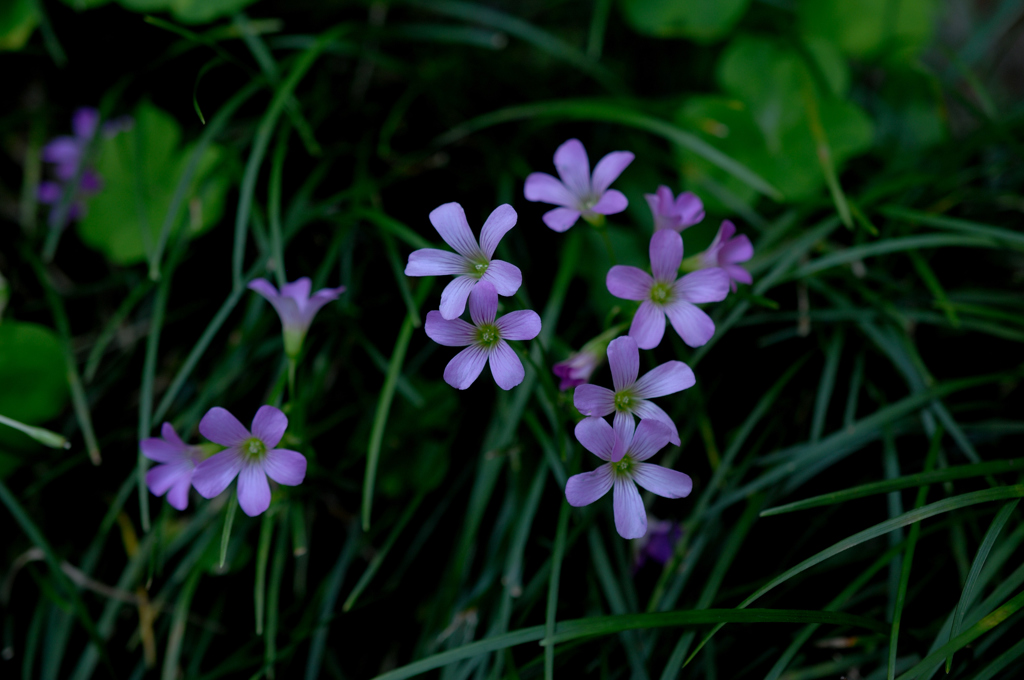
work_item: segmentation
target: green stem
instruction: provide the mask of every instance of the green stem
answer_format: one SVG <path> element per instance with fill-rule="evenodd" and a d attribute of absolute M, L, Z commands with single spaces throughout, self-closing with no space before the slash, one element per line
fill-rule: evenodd
<path fill-rule="evenodd" d="M 226 511 L 224 527 L 221 539 L 219 562 L 219 568 L 223 569 L 225 565 L 228 545 L 233 524 L 238 505 L 237 493 L 229 493 L 228 506 Z"/>

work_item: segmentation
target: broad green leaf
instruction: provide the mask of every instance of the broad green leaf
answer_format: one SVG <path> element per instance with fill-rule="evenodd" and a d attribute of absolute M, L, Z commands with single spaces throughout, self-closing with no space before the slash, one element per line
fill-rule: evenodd
<path fill-rule="evenodd" d="M 845 53 L 858 58 L 885 54 L 900 59 L 909 59 L 922 49 L 931 38 L 937 8 L 934 0 L 800 0 L 797 11 L 800 30 L 804 35 L 822 38 L 835 44 Z"/>
<path fill-rule="evenodd" d="M 0 6 L 0 50 L 7 50 L 14 51 L 19 50 L 26 44 L 38 22 L 38 18 L 33 0 L 5 0 Z"/>
<path fill-rule="evenodd" d="M 164 217 L 170 208 L 177 181 L 189 162 L 190 147 L 180 147 L 181 129 L 172 116 L 148 103 L 142 103 L 134 113 L 134 128 L 102 143 L 96 162 L 96 169 L 103 181 L 103 189 L 89 201 L 87 214 L 78 224 L 79 234 L 84 242 L 102 252 L 115 264 L 131 264 L 143 260 L 157 242 Z M 212 144 L 203 155 L 188 192 L 190 209 L 187 217 L 193 236 L 211 227 L 221 216 L 229 179 L 223 172 L 216 172 L 224 153 Z M 184 218 L 174 229 L 182 228 Z"/>
<path fill-rule="evenodd" d="M 27 424 L 37 424 L 55 417 L 63 410 L 68 396 L 68 385 L 64 370 L 65 362 L 59 339 L 53 331 L 41 325 L 25 322 L 6 321 L 0 327 L 0 414 Z M 6 432 L 0 435 L 0 441 L 4 441 Z"/>
<path fill-rule="evenodd" d="M 627 22 L 639 33 L 664 38 L 688 38 L 700 42 L 711 42 L 727 34 L 746 11 L 750 0 L 689 0 L 683 3 L 676 0 L 621 0 L 620 5 Z"/>

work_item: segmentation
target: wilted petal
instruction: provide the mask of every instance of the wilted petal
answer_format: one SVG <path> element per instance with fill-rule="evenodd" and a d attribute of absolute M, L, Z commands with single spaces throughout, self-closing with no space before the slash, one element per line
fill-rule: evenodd
<path fill-rule="evenodd" d="M 438 310 L 430 310 L 427 315 L 425 325 L 425 331 L 428 337 L 439 344 L 445 346 L 463 347 L 472 344 L 476 339 L 476 328 L 462 319 L 445 320 Z"/>
<path fill-rule="evenodd" d="M 547 226 L 553 230 L 560 233 L 566 231 L 576 223 L 581 214 L 579 210 L 564 207 L 554 209 L 547 212 L 543 215 L 542 219 Z"/>
<path fill-rule="evenodd" d="M 723 269 L 717 267 L 708 269 L 704 269 L 687 274 L 674 283 L 673 288 L 677 298 L 688 302 L 697 303 L 716 302 L 725 299 L 729 290 L 729 276 Z"/>
<path fill-rule="evenodd" d="M 627 151 L 614 151 L 604 156 L 595 166 L 592 177 L 592 191 L 598 195 L 604 192 L 635 158 L 634 153 Z"/>
<path fill-rule="evenodd" d="M 647 516 L 640 495 L 634 483 L 628 479 L 620 478 L 614 481 L 613 502 L 614 517 L 617 531 L 623 538 L 630 539 L 641 538 L 647 531 Z"/>
<path fill-rule="evenodd" d="M 704 345 L 713 336 L 715 328 L 714 323 L 706 313 L 692 304 L 678 299 L 670 305 L 665 307 L 665 311 L 673 327 L 687 345 L 691 347 L 698 347 Z"/>
<path fill-rule="evenodd" d="M 199 430 L 202 435 L 214 443 L 229 447 L 237 445 L 250 438 L 251 434 L 232 414 L 222 407 L 212 407 L 204 416 L 199 425 Z"/>
<path fill-rule="evenodd" d="M 587 198 L 591 193 L 590 170 L 589 160 L 583 144 L 577 139 L 573 138 L 566 141 L 557 148 L 554 157 L 554 163 L 557 171 L 565 186 L 576 198 L 581 199 Z"/>
<path fill-rule="evenodd" d="M 650 275 L 636 267 L 621 265 L 616 265 L 610 268 L 606 276 L 606 286 L 612 295 L 619 298 L 638 301 L 648 299 L 654 280 Z"/>
<path fill-rule="evenodd" d="M 154 461 L 161 463 L 171 463 L 179 461 L 183 459 L 185 449 L 184 445 L 179 447 L 160 438 L 148 438 L 140 441 L 140 448 L 144 456 Z"/>
<path fill-rule="evenodd" d="M 500 340 L 491 348 L 488 359 L 492 375 L 497 385 L 503 389 L 508 390 L 522 383 L 525 376 L 525 371 L 520 359 L 504 340 Z"/>
<path fill-rule="evenodd" d="M 530 340 L 536 337 L 541 329 L 541 320 L 539 315 L 531 310 L 519 310 L 503 315 L 496 323 L 503 339 L 510 340 Z"/>
<path fill-rule="evenodd" d="M 256 516 L 264 512 L 270 507 L 271 493 L 268 481 L 262 465 L 255 463 L 251 463 L 242 467 L 239 475 L 237 493 L 240 508 L 250 517 Z"/>
<path fill-rule="evenodd" d="M 482 227 L 480 239 L 480 246 L 488 259 L 492 257 L 500 240 L 517 223 L 517 213 L 509 204 L 503 204 L 493 210 Z"/>
<path fill-rule="evenodd" d="M 592 471 L 575 475 L 568 479 L 565 491 L 567 502 L 574 507 L 582 507 L 594 502 L 602 497 L 612 488 L 613 478 L 610 465 L 605 464 Z"/>
<path fill-rule="evenodd" d="M 496 316 L 498 303 L 498 296 L 494 286 L 489 282 L 481 280 L 472 290 L 469 297 L 469 304 L 471 319 L 477 327 L 487 324 L 493 324 Z"/>
<path fill-rule="evenodd" d="M 634 386 L 634 393 L 638 398 L 649 399 L 672 394 L 687 389 L 695 384 L 695 377 L 691 368 L 686 364 L 680 361 L 672 360 L 655 367 L 638 380 Z"/>
<path fill-rule="evenodd" d="M 466 273 L 469 265 L 465 258 L 456 253 L 435 249 L 422 249 L 411 252 L 404 273 L 408 276 L 423 276 L 456 275 Z"/>
<path fill-rule="evenodd" d="M 639 461 L 647 460 L 663 448 L 669 443 L 672 432 L 670 427 L 661 421 L 653 419 L 645 419 L 640 422 L 635 431 L 628 452 L 633 459 Z"/>
<path fill-rule="evenodd" d="M 665 313 L 661 307 L 648 300 L 643 302 L 635 314 L 629 330 L 629 336 L 635 340 L 638 347 L 642 349 L 652 349 L 658 346 L 663 338 L 665 327 Z M 663 232 L 674 233 L 669 230 L 663 230 Z"/>
<path fill-rule="evenodd" d="M 663 409 L 649 401 L 644 399 L 634 399 L 633 412 L 642 419 L 652 419 L 661 422 L 670 427 L 672 433 L 669 442 L 678 446 L 681 442 L 676 425 Z"/>
<path fill-rule="evenodd" d="M 464 210 L 460 204 L 452 202 L 441 205 L 430 212 L 429 219 L 444 241 L 465 258 L 470 259 L 484 259 L 483 254 L 469 226 Z"/>
<path fill-rule="evenodd" d="M 293 486 L 300 484 L 304 479 L 307 468 L 307 459 L 301 454 L 292 450 L 282 449 L 274 449 L 267 452 L 266 457 L 263 462 L 263 467 L 267 476 L 282 485 Z"/>
<path fill-rule="evenodd" d="M 581 414 L 588 416 L 604 416 L 614 411 L 614 393 L 608 389 L 597 385 L 585 384 L 577 387 L 574 392 L 574 405 Z"/>
<path fill-rule="evenodd" d="M 194 471 L 192 483 L 199 494 L 208 499 L 215 497 L 225 490 L 238 474 L 242 467 L 243 463 L 241 454 L 236 448 L 231 448 L 214 455 L 198 464 Z"/>
<path fill-rule="evenodd" d="M 527 200 L 537 202 L 542 202 L 572 208 L 576 207 L 578 203 L 577 199 L 570 192 L 561 181 L 549 174 L 540 172 L 534 172 L 527 176 L 524 185 L 524 195 Z"/>
<path fill-rule="evenodd" d="M 468 388 L 478 377 L 487 361 L 487 352 L 479 346 L 474 345 L 468 347 L 455 356 L 447 365 L 444 372 L 444 379 L 451 386 L 461 390 Z"/>
<path fill-rule="evenodd" d="M 607 354 L 612 375 L 614 388 L 617 393 L 635 384 L 639 369 L 639 353 L 636 341 L 628 336 L 622 336 L 611 341 L 608 347 Z"/>
<path fill-rule="evenodd" d="M 273 449 L 281 440 L 288 424 L 288 418 L 280 409 L 269 405 L 264 405 L 259 409 L 254 417 L 251 430 L 253 435 L 262 442 L 267 449 Z"/>
<path fill-rule="evenodd" d="M 592 416 L 579 421 L 575 427 L 575 435 L 577 439 L 585 449 L 602 459 L 608 461 L 612 460 L 612 455 L 615 444 L 615 434 L 612 428 L 603 417 Z"/>
<path fill-rule="evenodd" d="M 633 480 L 643 488 L 659 496 L 667 498 L 682 498 L 688 496 L 692 490 L 692 481 L 689 476 L 681 472 L 653 464 L 645 463 L 636 463 L 632 469 Z"/>
<path fill-rule="evenodd" d="M 478 279 L 465 275 L 454 278 L 443 290 L 439 307 L 440 314 L 446 319 L 454 319 L 460 316 L 465 310 L 467 300 Z"/>
<path fill-rule="evenodd" d="M 146 472 L 145 479 L 147 486 L 154 495 L 161 496 L 184 477 L 190 481 L 195 465 L 189 460 L 174 463 L 155 466 Z"/>
<path fill-rule="evenodd" d="M 670 229 L 664 229 L 655 232 L 649 243 L 649 253 L 654 279 L 659 282 L 671 284 L 676 281 L 684 250 L 682 236 L 677 232 Z"/>
<path fill-rule="evenodd" d="M 490 282 L 499 294 L 506 297 L 514 295 L 518 290 L 522 282 L 522 274 L 519 268 L 507 262 L 498 260 L 493 260 L 489 264 L 487 269 L 480 280 Z"/>
<path fill-rule="evenodd" d="M 608 189 L 601 197 L 595 205 L 591 206 L 590 211 L 600 214 L 607 215 L 619 213 L 625 210 L 628 206 L 628 200 L 620 191 L 613 189 Z"/>

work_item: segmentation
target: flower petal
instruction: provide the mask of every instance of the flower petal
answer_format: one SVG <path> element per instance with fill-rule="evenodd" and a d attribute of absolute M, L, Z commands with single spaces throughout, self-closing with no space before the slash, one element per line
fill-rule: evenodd
<path fill-rule="evenodd" d="M 214 455 L 198 464 L 193 475 L 192 483 L 201 496 L 208 499 L 215 497 L 225 490 L 239 473 L 243 464 L 242 457 L 239 451 L 233 447 Z"/>
<path fill-rule="evenodd" d="M 633 318 L 628 335 L 635 340 L 638 347 L 644 349 L 653 349 L 659 345 L 663 337 L 665 329 L 665 314 L 662 307 L 648 300 L 642 303 Z M 662 230 L 663 232 L 676 233 L 669 230 Z"/>
<path fill-rule="evenodd" d="M 410 253 L 404 273 L 408 276 L 422 276 L 457 275 L 466 273 L 469 264 L 464 257 L 456 253 L 435 249 L 420 249 Z"/>
<path fill-rule="evenodd" d="M 676 281 L 684 250 L 682 236 L 677 232 L 670 229 L 665 229 L 654 232 L 649 244 L 649 253 L 653 275 L 655 280 L 662 283 L 671 284 Z"/>
<path fill-rule="evenodd" d="M 518 310 L 504 315 L 495 322 L 504 340 L 530 340 L 536 337 L 541 329 L 541 318 L 537 313 L 531 310 Z"/>
<path fill-rule="evenodd" d="M 665 311 L 673 327 L 687 345 L 691 347 L 698 347 L 704 345 L 713 336 L 715 328 L 714 323 L 706 313 L 692 304 L 681 300 L 677 301 L 665 307 Z"/>
<path fill-rule="evenodd" d="M 249 282 L 247 287 L 263 296 L 274 307 L 280 318 L 284 327 L 291 329 L 297 329 L 301 330 L 305 328 L 300 310 L 294 299 L 283 295 L 270 283 L 266 279 L 259 278 Z"/>
<path fill-rule="evenodd" d="M 288 486 L 295 486 L 303 482 L 307 469 L 307 460 L 302 454 L 295 451 L 284 449 L 274 449 L 267 452 L 266 457 L 263 462 L 263 467 L 266 474 L 277 483 Z"/>
<path fill-rule="evenodd" d="M 672 433 L 670 427 L 661 421 L 653 419 L 645 419 L 640 422 L 636 429 L 631 443 L 627 451 L 634 460 L 641 461 L 648 459 L 665 447 L 669 443 Z"/>
<path fill-rule="evenodd" d="M 480 246 L 488 259 L 492 257 L 498 244 L 503 236 L 517 224 L 517 214 L 510 204 L 502 204 L 493 210 L 482 227 L 480 239 Z"/>
<path fill-rule="evenodd" d="M 463 347 L 474 343 L 476 339 L 476 328 L 462 319 L 456 319 L 446 320 L 438 310 L 430 310 L 427 315 L 425 325 L 425 331 L 428 337 L 438 344 L 445 346 Z"/>
<path fill-rule="evenodd" d="M 636 424 L 632 409 L 616 411 L 613 420 L 613 428 L 616 438 L 616 442 L 611 459 L 613 463 L 621 460 L 631 444 L 635 432 Z"/>
<path fill-rule="evenodd" d="M 199 430 L 202 435 L 214 443 L 229 447 L 237 445 L 251 437 L 250 432 L 232 414 L 222 407 L 212 407 L 204 416 L 199 425 Z"/>
<path fill-rule="evenodd" d="M 246 515 L 253 517 L 261 514 L 269 508 L 271 497 L 271 493 L 267 477 L 262 465 L 254 463 L 243 466 L 239 474 L 237 489 L 237 494 L 239 505 Z"/>
<path fill-rule="evenodd" d="M 633 480 L 643 488 L 659 496 L 667 498 L 682 498 L 688 496 L 692 490 L 692 479 L 684 473 L 657 465 L 642 462 L 635 464 L 632 470 Z"/>
<path fill-rule="evenodd" d="M 612 295 L 619 298 L 638 301 L 647 299 L 655 282 L 651 276 L 637 267 L 622 265 L 616 265 L 610 268 L 606 276 L 606 287 Z"/>
<path fill-rule="evenodd" d="M 493 324 L 496 317 L 498 302 L 498 293 L 491 282 L 480 280 L 469 295 L 469 304 L 471 319 L 477 327 L 487 324 Z"/>
<path fill-rule="evenodd" d="M 87 140 L 93 136 L 99 123 L 100 115 L 98 109 L 91 107 L 80 107 L 73 113 L 72 122 L 72 126 L 75 136 L 83 140 Z"/>
<path fill-rule="evenodd" d="M 748 285 L 752 283 L 752 278 L 749 272 L 744 268 L 738 265 L 728 264 L 722 267 L 727 273 L 732 281 L 731 288 L 734 292 L 736 289 L 735 282 L 743 283 Z"/>
<path fill-rule="evenodd" d="M 254 437 L 258 438 L 268 450 L 274 448 L 281 440 L 288 425 L 288 417 L 279 409 L 270 405 L 265 405 L 259 408 L 254 417 L 251 430 Z"/>
<path fill-rule="evenodd" d="M 318 291 L 310 297 L 302 311 L 305 317 L 307 326 L 312 320 L 318 311 L 326 304 L 337 299 L 346 289 L 345 285 L 334 288 L 325 288 Z"/>
<path fill-rule="evenodd" d="M 563 183 L 570 193 L 578 199 L 587 199 L 591 193 L 590 168 L 588 156 L 583 145 L 578 139 L 572 138 L 560 145 L 554 155 L 554 163 L 557 171 Z"/>
<path fill-rule="evenodd" d="M 174 463 L 155 466 L 146 472 L 145 479 L 147 486 L 154 495 L 161 496 L 184 477 L 188 479 L 190 484 L 195 465 L 189 460 Z"/>
<path fill-rule="evenodd" d="M 540 172 L 534 172 L 527 176 L 524 185 L 524 195 L 527 200 L 537 202 L 542 202 L 570 208 L 577 206 L 578 201 L 560 180 L 549 174 Z"/>
<path fill-rule="evenodd" d="M 176 448 L 183 450 L 188 447 L 179 436 L 171 423 L 165 421 L 161 427 L 161 436 L 170 444 Z"/>
<path fill-rule="evenodd" d="M 286 283 L 281 287 L 280 292 L 281 296 L 293 299 L 300 310 L 304 307 L 309 298 L 312 284 L 310 277 L 301 277 L 291 283 Z"/>
<path fill-rule="evenodd" d="M 681 225 L 683 229 L 701 222 L 705 216 L 705 211 L 701 199 L 691 192 L 684 192 L 677 197 L 675 201 L 675 212 L 681 216 Z"/>
<path fill-rule="evenodd" d="M 558 233 L 564 232 L 573 226 L 577 221 L 581 215 L 580 211 L 576 209 L 563 207 L 554 209 L 547 212 L 541 218 L 547 226 Z"/>
<path fill-rule="evenodd" d="M 671 428 L 672 435 L 668 442 L 678 446 L 681 442 L 676 425 L 664 410 L 658 406 L 647 400 L 638 398 L 633 401 L 633 412 L 642 419 L 651 419 L 656 420 L 665 424 Z"/>
<path fill-rule="evenodd" d="M 732 239 L 723 245 L 719 253 L 719 260 L 720 264 L 731 264 L 748 261 L 753 257 L 754 251 L 752 244 L 745 234 Z"/>
<path fill-rule="evenodd" d="M 687 389 L 695 384 L 695 377 L 691 368 L 686 364 L 680 361 L 673 360 L 664 363 L 651 370 L 638 380 L 634 386 L 634 394 L 638 397 L 644 399 L 650 399 L 675 393 Z"/>
<path fill-rule="evenodd" d="M 568 479 L 565 490 L 566 500 L 572 507 L 580 507 L 588 505 L 600 499 L 613 487 L 613 477 L 610 465 L 605 464 L 592 471 L 575 475 Z"/>
<path fill-rule="evenodd" d="M 457 389 L 463 390 L 469 387 L 479 375 L 487 362 L 487 352 L 481 347 L 474 345 L 468 347 L 455 356 L 447 365 L 444 372 L 444 379 L 448 384 Z"/>
<path fill-rule="evenodd" d="M 520 269 L 514 265 L 500 260 L 492 260 L 480 280 L 490 282 L 500 295 L 508 297 L 514 295 L 518 290 L 522 282 L 522 274 Z"/>
<path fill-rule="evenodd" d="M 592 177 L 592 189 L 595 194 L 600 194 L 606 191 L 610 185 L 625 169 L 635 158 L 634 153 L 627 151 L 615 151 L 609 153 L 599 160 L 594 169 Z"/>
<path fill-rule="evenodd" d="M 640 538 L 646 534 L 647 526 L 647 517 L 641 498 L 635 484 L 627 478 L 619 478 L 614 481 L 613 506 L 616 528 L 619 535 L 626 539 Z"/>
<path fill-rule="evenodd" d="M 189 492 L 191 488 L 191 481 L 192 475 L 188 474 L 180 478 L 169 490 L 166 497 L 168 504 L 180 511 L 187 509 L 189 498 Z"/>
<path fill-rule="evenodd" d="M 185 446 L 179 447 L 160 438 L 148 438 L 141 441 L 139 445 L 141 451 L 146 458 L 161 463 L 173 463 L 185 459 Z"/>
<path fill-rule="evenodd" d="M 467 275 L 455 277 L 442 292 L 439 310 L 444 319 L 457 319 L 465 310 L 467 300 L 478 279 Z"/>
<path fill-rule="evenodd" d="M 610 342 L 607 351 L 610 368 L 612 373 L 614 389 L 618 392 L 630 387 L 635 383 L 639 369 L 639 353 L 636 341 L 628 336 L 621 336 Z"/>
<path fill-rule="evenodd" d="M 614 392 L 604 387 L 588 384 L 577 386 L 574 392 L 574 405 L 579 412 L 586 416 L 605 416 L 614 411 Z"/>
<path fill-rule="evenodd" d="M 59 136 L 48 143 L 41 149 L 41 157 L 44 162 L 53 163 L 69 167 L 73 177 L 81 154 L 81 142 L 69 136 Z M 70 177 L 61 177 L 61 179 L 70 179 Z"/>
<path fill-rule="evenodd" d="M 674 283 L 673 290 L 678 299 L 694 303 L 716 302 L 725 299 L 729 291 L 729 276 L 723 269 L 716 267 L 708 269 L 704 269 L 687 274 Z"/>
<path fill-rule="evenodd" d="M 601 197 L 595 205 L 591 206 L 590 210 L 595 213 L 607 215 L 623 212 L 628 206 L 628 200 L 620 191 L 613 189 L 608 189 Z"/>
<path fill-rule="evenodd" d="M 468 259 L 483 259 L 483 254 L 469 226 L 464 210 L 460 204 L 452 202 L 441 205 L 430 212 L 429 219 L 444 241 L 462 256 Z"/>
<path fill-rule="evenodd" d="M 525 371 L 520 359 L 504 340 L 500 340 L 491 348 L 488 359 L 492 375 L 497 385 L 507 391 L 520 384 L 525 377 Z"/>
<path fill-rule="evenodd" d="M 612 455 L 615 444 L 615 434 L 612 427 L 603 417 L 592 416 L 583 419 L 576 424 L 574 433 L 577 439 L 584 448 L 598 457 L 606 461 L 612 460 Z"/>

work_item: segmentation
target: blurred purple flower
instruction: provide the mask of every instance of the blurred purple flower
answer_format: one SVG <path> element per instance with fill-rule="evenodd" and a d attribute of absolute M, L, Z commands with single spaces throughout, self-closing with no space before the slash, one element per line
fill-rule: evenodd
<path fill-rule="evenodd" d="M 674 199 L 671 189 L 664 185 L 660 185 L 655 194 L 644 194 L 654 216 L 654 230 L 669 229 L 679 232 L 700 222 L 704 218 L 705 213 L 702 201 L 694 194 L 690 192 L 684 192 Z"/>
<path fill-rule="evenodd" d="M 447 320 L 436 310 L 428 312 L 424 329 L 430 338 L 442 346 L 467 347 L 449 362 L 444 372 L 444 379 L 451 386 L 461 390 L 468 388 L 482 372 L 484 365 L 489 363 L 492 375 L 500 388 L 508 390 L 522 382 L 525 376 L 523 365 L 506 340 L 531 340 L 542 330 L 540 316 L 530 310 L 513 311 L 496 320 L 498 296 L 494 286 L 488 281 L 480 281 L 473 289 L 469 297 L 469 303 L 472 325 L 460 319 Z"/>
<path fill-rule="evenodd" d="M 601 354 L 585 347 L 578 352 L 573 353 L 567 359 L 557 363 L 552 368 L 553 372 L 560 380 L 559 390 L 563 391 L 589 382 L 590 375 L 604 362 Z"/>
<path fill-rule="evenodd" d="M 752 278 L 749 272 L 736 263 L 749 261 L 753 256 L 754 250 L 749 238 L 745 235 L 734 236 L 736 232 L 736 227 L 730 220 L 724 220 L 712 243 L 700 256 L 702 268 L 721 268 L 729 275 L 731 289 L 734 293 L 737 289 L 736 282 L 751 284 Z"/>
<path fill-rule="evenodd" d="M 530 201 L 538 201 L 561 206 L 544 214 L 542 219 L 548 227 L 558 232 L 564 232 L 574 225 L 580 216 L 593 224 L 601 224 L 605 215 L 619 213 L 626 209 L 628 201 L 622 193 L 608 187 L 634 159 L 634 153 L 626 151 L 614 151 L 604 156 L 596 165 L 591 176 L 589 158 L 583 145 L 578 139 L 572 138 L 560 145 L 554 155 L 554 164 L 561 180 L 547 173 L 533 172 L 525 179 L 524 190 L 525 198 Z"/>
<path fill-rule="evenodd" d="M 211 408 L 204 416 L 199 425 L 199 430 L 207 439 L 228 448 L 199 463 L 195 469 L 192 484 L 204 498 L 212 498 L 224 491 L 237 476 L 238 480 L 237 495 L 240 507 L 249 516 L 259 515 L 268 509 L 271 498 L 268 476 L 279 484 L 293 486 L 300 484 L 306 475 L 307 459 L 301 454 L 291 450 L 275 448 L 282 438 L 289 421 L 282 411 L 267 404 L 258 410 L 252 422 L 252 431 L 248 430 L 228 411 L 220 407 Z"/>
<path fill-rule="evenodd" d="M 660 421 L 670 428 L 670 442 L 679 446 L 680 440 L 676 426 L 666 412 L 648 400 L 675 393 L 693 386 L 695 382 L 693 371 L 683 362 L 673 360 L 656 367 L 638 380 L 639 362 L 639 353 L 636 341 L 628 335 L 612 340 L 608 347 L 607 354 L 613 380 L 614 391 L 607 388 L 588 384 L 577 387 L 574 394 L 574 405 L 582 415 L 602 417 L 614 412 L 615 429 L 631 436 L 635 427 L 634 416 Z"/>
<path fill-rule="evenodd" d="M 504 261 L 491 259 L 503 235 L 516 225 L 517 214 L 509 204 L 503 204 L 492 211 L 482 228 L 479 242 L 473 234 L 461 204 L 451 202 L 440 206 L 429 213 L 429 220 L 442 238 L 456 253 L 434 249 L 420 249 L 410 254 L 405 272 L 406 276 L 425 276 L 452 275 L 457 277 L 447 285 L 442 294 L 439 310 L 442 317 L 447 320 L 457 319 L 464 311 L 468 297 L 478 282 L 489 281 L 501 296 L 513 296 L 523 282 L 520 269 Z"/>
<path fill-rule="evenodd" d="M 603 418 L 591 417 L 579 422 L 575 429 L 576 437 L 586 449 L 606 462 L 593 471 L 574 475 L 567 482 L 565 492 L 567 501 L 574 507 L 585 506 L 601 498 L 613 487 L 613 509 L 617 532 L 625 539 L 640 538 L 646 534 L 648 526 L 646 512 L 636 485 L 664 498 L 680 498 L 688 496 L 692 489 L 692 480 L 686 474 L 660 466 L 644 462 L 664 447 L 670 440 L 672 433 L 668 426 L 656 420 L 643 419 L 635 430 L 625 429 L 622 422 L 617 420 L 614 429 Z"/>
<path fill-rule="evenodd" d="M 682 537 L 682 527 L 678 522 L 667 520 L 661 520 L 651 517 L 648 521 L 648 533 L 643 537 L 638 539 L 634 547 L 636 551 L 633 565 L 634 573 L 640 569 L 649 559 L 664 565 L 672 558 L 676 545 Z"/>
<path fill-rule="evenodd" d="M 171 424 L 164 421 L 161 431 L 162 438 L 148 438 L 140 441 L 140 448 L 144 456 L 161 464 L 148 470 L 145 477 L 146 484 L 154 495 L 159 496 L 166 494 L 168 503 L 179 511 L 187 508 L 189 491 L 197 464 L 203 460 L 201 447 L 185 445 Z"/>
<path fill-rule="evenodd" d="M 261 295 L 275 308 L 282 322 L 285 352 L 292 359 L 298 355 L 308 329 L 317 312 L 327 303 L 334 300 L 345 291 L 345 286 L 321 289 L 311 296 L 311 280 L 307 277 L 301 277 L 295 281 L 285 284 L 280 291 L 266 279 L 259 278 L 249 282 L 248 287 Z"/>
<path fill-rule="evenodd" d="M 688 346 L 697 347 L 705 344 L 713 336 L 715 327 L 710 317 L 693 303 L 721 301 L 728 294 L 729 276 L 724 270 L 716 268 L 690 273 L 676 280 L 683 255 L 683 241 L 679 233 L 669 229 L 655 231 L 650 241 L 649 252 L 653 277 L 637 267 L 620 265 L 612 266 L 606 277 L 607 288 L 615 297 L 642 302 L 633 319 L 629 332 L 640 348 L 651 349 L 659 345 L 664 335 L 666 314 L 676 331 Z"/>

